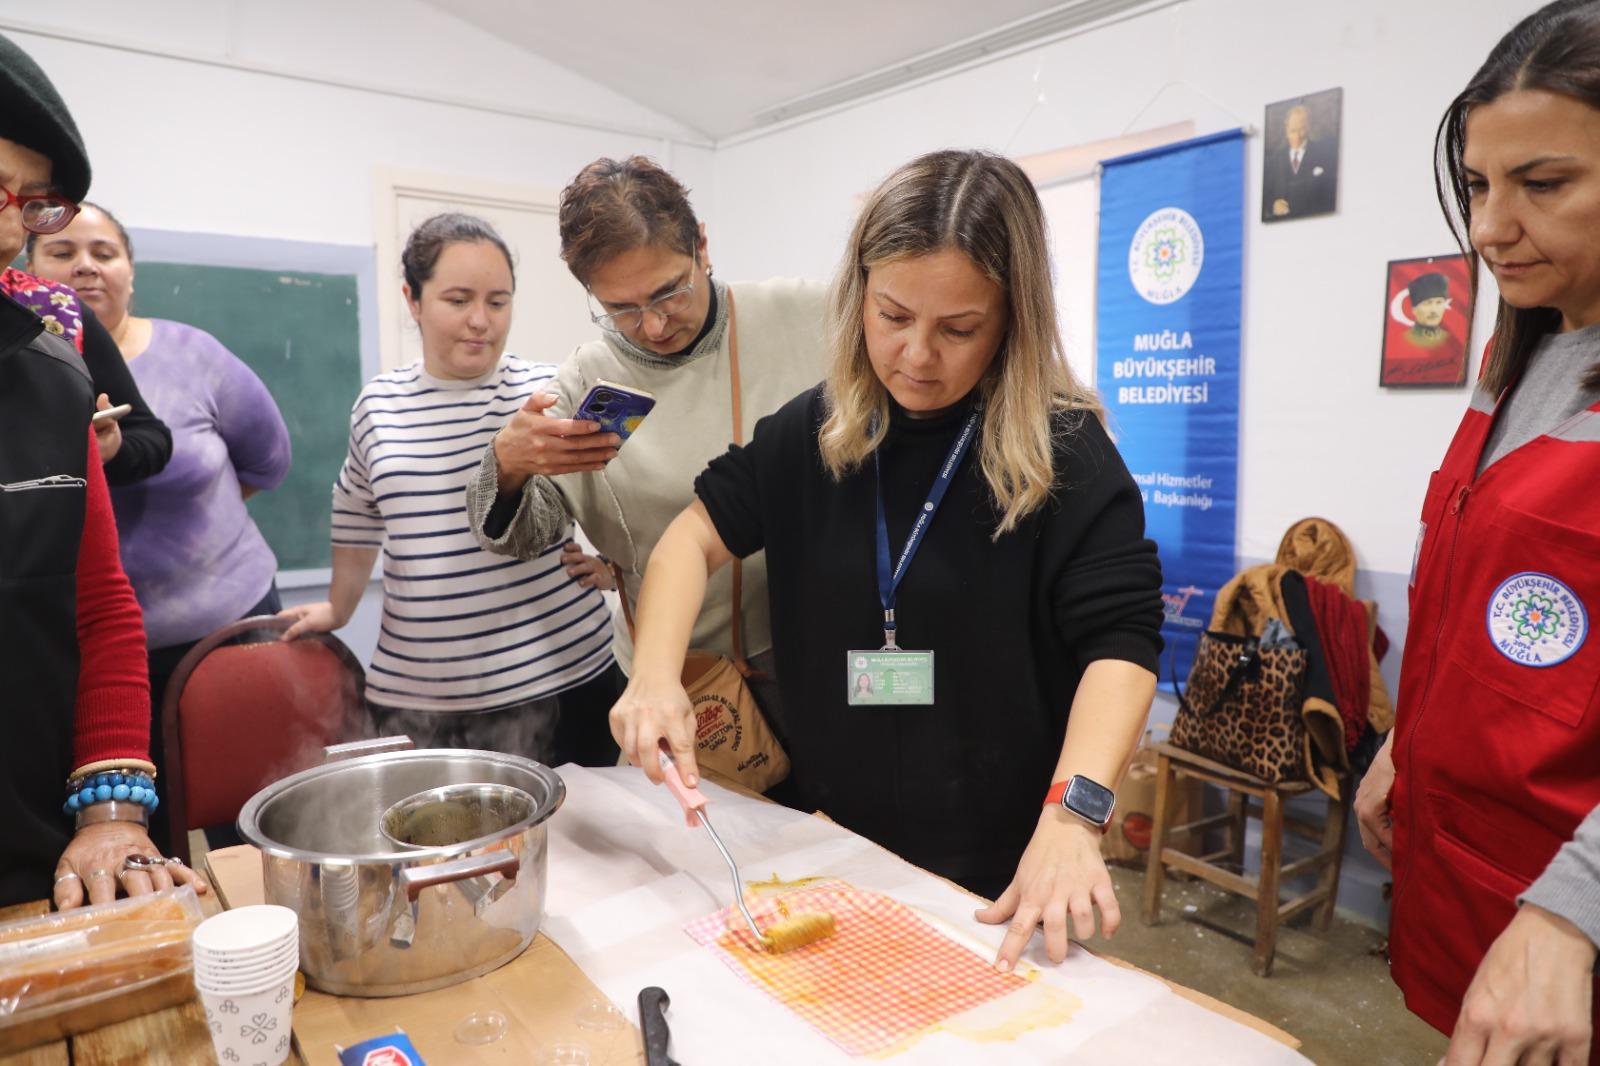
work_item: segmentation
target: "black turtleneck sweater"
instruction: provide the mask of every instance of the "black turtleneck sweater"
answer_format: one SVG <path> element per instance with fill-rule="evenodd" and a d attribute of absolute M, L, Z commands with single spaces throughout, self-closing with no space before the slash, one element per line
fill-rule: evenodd
<path fill-rule="evenodd" d="M 802 801 L 917 864 L 991 898 L 1006 886 L 1033 830 L 1061 750 L 1068 710 L 1085 665 L 1100 658 L 1131 661 L 1155 672 L 1161 644 L 1160 568 L 1154 543 L 1145 538 L 1141 495 L 1104 430 L 1093 417 L 1058 413 L 1054 497 L 1011 532 L 992 540 L 999 516 L 979 467 L 975 440 L 900 587 L 897 604 L 898 642 L 903 648 L 935 651 L 935 701 L 932 706 L 849 706 L 845 652 L 884 643 L 876 577 L 873 467 L 869 463 L 836 483 L 822 465 L 816 437 L 825 411 L 819 386 L 757 423 L 750 443 L 713 461 L 695 486 L 726 546 L 740 558 L 765 548 L 775 653 L 796 788 Z M 969 407 L 915 420 L 896 409 L 879 455 L 891 554 L 897 556 Z"/>

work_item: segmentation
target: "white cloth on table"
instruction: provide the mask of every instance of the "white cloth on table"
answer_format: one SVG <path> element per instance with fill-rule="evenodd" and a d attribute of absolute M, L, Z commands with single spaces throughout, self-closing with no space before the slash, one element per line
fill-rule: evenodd
<path fill-rule="evenodd" d="M 856 1061 L 777 1002 L 747 985 L 712 952 L 699 946 L 683 931 L 684 923 L 732 904 L 733 886 L 725 864 L 703 828 L 689 829 L 673 797 L 634 768 L 584 769 L 569 765 L 560 769 L 569 794 L 549 824 L 549 882 L 543 930 L 635 1024 L 638 991 L 657 985 L 668 992 L 673 1058 L 701 1066 L 741 1066 L 757 1060 L 774 1065 Z M 954 1063 L 1089 1064 L 1183 1061 L 1189 1066 L 1306 1064 L 1304 1057 L 1256 1031 L 1184 999 L 1158 980 L 1097 958 L 1076 944 L 1061 966 L 1048 962 L 1041 937 L 1035 937 L 1022 959 L 1040 970 L 1039 980 L 1069 992 L 1084 1004 L 1071 1021 L 1002 1042 L 975 1042 L 944 1030 L 925 1037 L 889 1060 L 911 1066 Z M 893 896 L 957 940 L 992 959 L 1006 928 L 976 923 L 974 897 L 828 821 L 704 784 L 711 819 L 748 881 L 833 876 L 864 890 Z M 992 1014 L 1005 1000 L 978 1009 Z"/>

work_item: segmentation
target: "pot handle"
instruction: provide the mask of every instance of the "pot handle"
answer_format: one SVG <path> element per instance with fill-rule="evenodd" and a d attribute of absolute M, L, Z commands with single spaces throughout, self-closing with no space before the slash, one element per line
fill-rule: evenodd
<path fill-rule="evenodd" d="M 515 879 L 520 866 L 520 856 L 511 850 L 499 849 L 479 855 L 430 865 L 409 867 L 401 871 L 400 878 L 410 902 L 415 902 L 422 890 L 431 887 L 495 873 L 501 874 L 508 879 Z"/>
<path fill-rule="evenodd" d="M 332 745 L 324 748 L 324 764 L 367 755 L 414 749 L 414 743 L 409 736 L 399 735 Z"/>

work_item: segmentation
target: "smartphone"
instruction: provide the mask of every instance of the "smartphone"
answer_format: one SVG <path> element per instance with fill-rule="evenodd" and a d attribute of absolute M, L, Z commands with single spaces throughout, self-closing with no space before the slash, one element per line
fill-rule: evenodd
<path fill-rule="evenodd" d="M 655 396 L 646 391 L 601 380 L 591 388 L 576 410 L 573 418 L 598 422 L 602 432 L 616 433 L 624 442 L 633 434 L 656 403 Z"/>
<path fill-rule="evenodd" d="M 107 421 L 118 421 L 133 410 L 132 404 L 122 404 L 102 410 L 96 411 L 92 417 L 92 423 L 101 424 Z"/>

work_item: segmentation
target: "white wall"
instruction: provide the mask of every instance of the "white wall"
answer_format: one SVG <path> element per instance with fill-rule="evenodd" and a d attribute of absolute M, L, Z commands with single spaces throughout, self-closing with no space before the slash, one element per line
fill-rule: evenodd
<path fill-rule="evenodd" d="M 380 165 L 559 188 L 596 156 L 643 152 L 669 162 L 710 206 L 711 151 L 674 121 L 414 0 L 284 0 L 268 5 L 189 0 L 157 0 L 133 5 L 94 0 L 65 7 L 0 0 L 0 26 L 44 66 L 71 108 L 92 156 L 95 174 L 91 196 L 118 210 L 128 224 L 146 227 L 369 245 L 373 243 L 373 169 Z M 25 32 L 29 28 L 94 41 L 119 42 L 117 47 Z M 527 117 L 535 112 L 574 116 L 571 122 Z M 374 87 L 370 91 L 313 79 Z M 249 68 L 294 72 L 293 78 Z"/>
<path fill-rule="evenodd" d="M 1447 104 L 1523 7 L 1494 0 L 1436 0 L 1399 6 L 1383 0 L 1194 0 L 773 133 L 721 146 L 716 153 L 716 247 L 719 267 L 726 276 L 827 275 L 835 267 L 858 196 L 894 167 L 921 152 L 944 146 L 980 146 L 1021 156 L 1193 118 L 1200 134 L 1245 123 L 1259 125 L 1267 102 L 1336 86 L 1345 87 L 1341 209 L 1331 217 L 1265 226 L 1259 222 L 1261 137 L 1249 140 L 1241 454 L 1240 553 L 1245 558 L 1271 558 L 1283 529 L 1300 516 L 1323 514 L 1345 527 L 1369 569 L 1404 574 L 1409 567 L 1422 492 L 1467 401 L 1466 390 L 1393 392 L 1377 388 L 1385 260 L 1450 251 L 1454 247 L 1434 201 L 1430 166 L 1433 129 Z M 1036 69 L 1047 99 L 1017 131 L 1034 100 Z"/>

